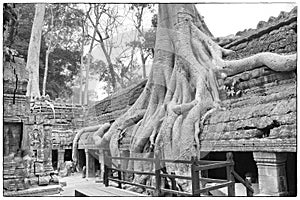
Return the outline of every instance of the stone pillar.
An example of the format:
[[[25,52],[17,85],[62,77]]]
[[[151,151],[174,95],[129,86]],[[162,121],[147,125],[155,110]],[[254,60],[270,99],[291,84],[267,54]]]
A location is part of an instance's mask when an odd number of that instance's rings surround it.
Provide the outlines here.
[[[85,149],[85,153],[86,163],[86,178],[90,177],[89,176],[89,156],[88,149]]]
[[[88,161],[89,165],[88,174],[89,172],[89,177],[95,177],[95,171],[96,173],[95,164],[95,160],[96,160],[92,151],[95,151],[93,150],[89,150],[89,157]]]
[[[104,168],[104,166],[103,162],[104,164],[103,151],[100,150],[98,156],[98,160],[100,168],[100,170],[99,177],[101,181],[103,178]]]
[[[254,160],[256,161],[258,170],[258,176],[259,190],[260,194],[264,195],[277,196],[285,196],[288,194],[287,189],[287,179],[285,167],[286,167],[287,154],[285,153],[279,153],[259,152],[253,152]]]
[[[60,167],[63,162],[64,164],[64,158],[65,150],[63,149],[58,149],[58,160],[57,158],[58,162],[57,166],[58,165],[57,167],[59,168]]]
[[[120,156],[123,157],[130,157],[130,151],[127,149],[120,149]],[[129,161],[127,160],[121,160],[121,169],[125,169],[125,171],[128,167]],[[123,173],[123,175],[122,179],[125,180],[129,180],[129,177],[133,175],[134,174],[127,173]]]
[[[44,159],[45,157],[44,164],[44,168],[46,173],[49,174],[54,171],[52,165],[52,126],[49,122],[44,124]]]

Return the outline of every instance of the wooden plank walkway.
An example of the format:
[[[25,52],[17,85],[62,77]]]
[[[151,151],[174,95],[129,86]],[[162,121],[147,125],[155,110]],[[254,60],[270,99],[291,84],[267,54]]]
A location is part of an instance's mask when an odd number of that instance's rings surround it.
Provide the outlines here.
[[[129,191],[113,187],[110,186],[108,187],[99,186],[95,185],[95,187],[84,188],[80,188],[75,190],[75,196],[81,197],[86,196],[111,196],[120,197],[139,196],[147,196],[142,194]]]

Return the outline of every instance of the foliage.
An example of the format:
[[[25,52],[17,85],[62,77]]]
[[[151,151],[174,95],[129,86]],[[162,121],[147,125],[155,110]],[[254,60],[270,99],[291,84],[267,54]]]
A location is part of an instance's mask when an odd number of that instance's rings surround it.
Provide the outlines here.
[[[9,46],[8,47],[13,43],[14,37],[16,33],[17,20],[18,18],[17,14],[15,10],[15,4],[5,3],[4,2],[3,9],[3,26],[4,40],[5,46]]]
[[[59,34],[53,34],[55,38],[59,39],[59,43],[53,51],[52,55],[49,56],[49,66],[47,88],[46,92],[52,98],[62,97],[67,98],[72,94],[71,88],[74,76],[77,75],[80,64],[80,52],[78,52],[80,45],[81,39],[79,35],[81,19],[83,12],[74,5],[72,4],[50,4],[52,5],[47,5],[45,20],[44,31],[42,37],[41,45],[39,81],[40,83],[40,88],[42,88],[42,83],[45,65],[45,59],[47,48],[47,43],[49,40],[49,35],[47,35],[50,31],[57,32],[54,30],[58,30]],[[15,6],[16,11],[19,15],[18,20],[17,34],[15,36],[11,47],[17,51],[20,57],[24,57],[25,61],[27,61],[27,54],[30,37],[34,15],[35,9],[35,4],[31,3],[23,4],[20,3]],[[51,27],[54,29],[48,29],[50,17],[50,13],[49,6],[54,6],[54,25],[58,27]],[[64,28],[59,27],[61,20],[64,15],[65,21]]]
[[[48,4],[48,11],[44,21],[46,21],[44,30],[45,40],[47,47],[46,53],[44,74],[43,81],[43,85],[42,94],[45,95],[46,93],[49,63],[49,54],[53,52],[57,48],[68,50],[73,49],[74,52],[80,47],[83,39],[79,33],[82,26],[82,22],[83,12],[82,10],[76,8],[76,5],[62,4]]]
[[[134,60],[130,63],[129,64],[125,64],[127,56],[124,60],[124,58],[116,58],[115,62],[113,64],[114,71],[115,71],[118,83],[119,83],[116,89],[117,90],[128,87],[139,82],[142,78],[142,76],[137,73],[137,72],[140,67],[137,62],[138,61]],[[102,60],[101,60],[95,59],[97,60],[92,60],[92,62],[90,68],[90,72],[91,78],[95,79],[102,82],[104,82],[107,84],[102,88],[107,92],[105,93],[110,94],[114,92],[111,84],[111,78],[107,64]]]
[[[156,31],[153,25],[155,25],[155,16],[158,16],[154,14],[151,21],[152,23],[152,28],[146,31],[144,30],[143,23],[143,18],[145,14],[147,8],[151,13],[155,13],[154,4],[132,4],[132,5],[129,10],[132,10],[134,14],[133,20],[135,28],[138,34],[137,37],[132,42],[128,43],[128,46],[131,46],[134,50],[138,49],[142,63],[143,77],[144,78],[146,78],[146,62],[150,54],[153,58],[154,53],[155,39]]]
[[[72,89],[71,89],[74,84],[74,80],[79,71],[80,62],[80,58],[81,54],[80,51],[75,51],[67,50],[59,48],[55,48],[55,49],[49,56],[49,66],[48,77],[47,88],[46,92],[50,97],[55,98],[69,98],[72,94]],[[44,71],[44,66],[40,66],[40,74],[42,75]],[[40,89],[42,86],[42,80],[40,77]]]
[[[11,47],[17,50],[21,57],[24,57],[26,63],[27,59],[27,54],[31,32],[33,21],[35,11],[35,7],[34,4],[15,4],[16,9],[19,16],[18,18],[18,22],[17,33],[15,36],[14,41],[11,45]]]
[[[156,34],[156,30],[153,28],[149,29],[144,33],[143,41],[138,40],[134,40],[127,43],[127,45],[133,48],[140,47],[146,53],[152,56],[153,58],[153,51],[155,46]]]
[[[81,43],[80,29],[82,25],[82,18],[84,14],[82,10],[77,8],[77,4],[49,4],[47,7],[47,12],[45,18],[44,35],[47,46],[51,45],[51,42],[56,44],[58,48],[75,50],[79,48]]]

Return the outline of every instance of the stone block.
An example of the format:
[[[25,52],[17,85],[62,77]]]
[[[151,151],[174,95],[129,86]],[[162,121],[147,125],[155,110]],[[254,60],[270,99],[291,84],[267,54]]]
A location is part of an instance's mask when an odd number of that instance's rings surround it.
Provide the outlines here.
[[[287,154],[285,153],[280,153],[260,152],[255,152],[253,153],[254,159],[257,163],[258,171],[258,178],[260,193],[267,194],[273,196],[283,196],[287,195],[287,181],[285,167],[285,163],[287,158]]]

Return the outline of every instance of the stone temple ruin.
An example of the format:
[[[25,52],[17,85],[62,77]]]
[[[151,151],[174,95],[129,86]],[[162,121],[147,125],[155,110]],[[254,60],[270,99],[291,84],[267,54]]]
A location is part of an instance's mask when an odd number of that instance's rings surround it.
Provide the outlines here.
[[[3,103],[4,109],[3,122],[3,154],[4,158],[3,169],[3,179],[4,194],[8,196],[29,195],[45,195],[59,192],[60,188],[58,180],[58,175],[53,171],[63,164],[65,160],[71,160],[71,149],[75,130],[85,125],[83,119],[84,107],[77,105],[73,105],[58,101],[54,102],[43,98],[39,101],[32,102],[25,96],[28,77],[23,59],[19,58],[15,58],[15,64],[4,63],[4,88]],[[47,185],[54,185],[45,189],[29,190],[25,190],[28,189]]]
[[[297,72],[275,72],[264,66],[248,71],[244,71],[233,76],[229,74],[224,81],[225,87],[220,89],[222,103],[226,110],[215,112],[205,123],[200,139],[201,151],[207,160],[226,160],[226,152],[233,152],[235,170],[245,178],[250,175],[252,182],[256,189],[256,194],[276,196],[295,196],[297,192],[296,167],[297,136],[296,131],[296,103],[297,95],[296,90]],[[72,146],[76,139],[79,158],[77,167],[81,170],[85,165],[87,169],[86,175],[90,177],[103,172],[103,160],[102,153],[96,145],[93,139],[93,132],[86,132],[74,140],[76,133],[83,128],[111,122],[124,113],[136,100],[142,92],[147,80],[142,81],[135,85],[110,96],[92,106],[87,107],[42,99],[37,102],[30,102],[25,96],[27,78],[22,60],[16,59],[14,66],[4,63],[4,89],[3,102],[4,106],[3,149],[4,160],[3,167],[3,182],[4,192],[7,196],[24,195],[29,188],[35,188],[39,185],[54,185],[47,190],[37,191],[33,194],[49,194],[59,191],[58,178],[54,172],[64,161],[71,160]],[[290,13],[281,12],[278,17],[271,17],[268,22],[259,22],[256,30],[247,30],[237,33],[234,37],[218,39],[220,46],[236,51],[233,55],[227,56],[227,60],[242,58],[261,52],[272,52],[282,54],[291,54],[297,52],[297,10],[295,7]],[[130,136],[122,138],[120,146],[124,154],[128,153]],[[214,178],[223,178],[227,172],[221,170],[211,170],[207,176]],[[32,151],[19,151],[28,148]]]

